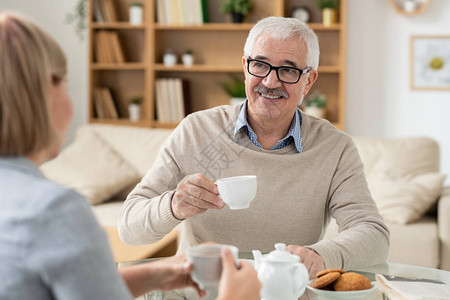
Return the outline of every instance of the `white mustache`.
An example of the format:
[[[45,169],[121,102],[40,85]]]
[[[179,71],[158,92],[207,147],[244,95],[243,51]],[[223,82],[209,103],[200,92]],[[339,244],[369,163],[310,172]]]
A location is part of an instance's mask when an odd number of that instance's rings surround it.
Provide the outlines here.
[[[288,98],[288,96],[287,92],[279,89],[270,89],[264,86],[256,86],[253,91],[256,92],[263,94],[270,94],[276,96],[280,96],[286,98]]]

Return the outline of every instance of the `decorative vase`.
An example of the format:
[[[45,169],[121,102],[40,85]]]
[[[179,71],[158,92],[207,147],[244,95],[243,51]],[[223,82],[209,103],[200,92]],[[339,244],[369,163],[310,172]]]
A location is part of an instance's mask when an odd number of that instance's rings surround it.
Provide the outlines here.
[[[171,52],[166,52],[163,57],[163,64],[166,66],[173,66],[175,65],[177,61],[177,57],[175,53]]]
[[[129,20],[132,25],[141,25],[143,22],[143,8],[142,4],[138,3],[134,3],[130,5],[129,14]]]
[[[132,122],[136,122],[140,120],[140,116],[141,108],[140,104],[137,104],[133,103],[128,105],[130,106],[128,107],[129,111],[129,118]]]
[[[323,24],[325,26],[330,26],[333,24],[337,23],[337,17],[338,13],[336,9],[329,8],[325,8],[322,12]]]
[[[416,5],[415,1],[411,0],[405,0],[404,3],[404,10],[407,12],[411,12],[415,11],[416,7]]]
[[[231,14],[232,18],[232,22],[235,23],[242,23],[243,21],[244,15],[241,13],[236,12],[232,12]]]
[[[184,66],[189,67],[191,67],[193,64],[194,58],[192,54],[190,54],[186,53],[182,55],[182,61],[184,65]]]

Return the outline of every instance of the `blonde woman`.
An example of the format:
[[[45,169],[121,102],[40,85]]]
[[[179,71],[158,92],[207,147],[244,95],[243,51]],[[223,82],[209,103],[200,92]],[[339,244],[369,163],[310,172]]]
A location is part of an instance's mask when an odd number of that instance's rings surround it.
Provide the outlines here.
[[[0,18],[0,241],[0,299],[131,299],[154,289],[164,290],[188,287],[195,288],[200,296],[205,295],[189,277],[192,267],[182,255],[124,269],[116,270],[108,244],[106,235],[96,221],[86,200],[75,191],[59,186],[45,178],[37,167],[44,161],[55,157],[59,151],[73,113],[71,101],[67,91],[66,60],[64,53],[53,39],[32,22],[13,14],[1,13]],[[246,264],[239,270],[235,268],[231,253],[223,253],[224,265],[224,279],[221,283],[219,299],[257,299],[260,287],[255,274]]]

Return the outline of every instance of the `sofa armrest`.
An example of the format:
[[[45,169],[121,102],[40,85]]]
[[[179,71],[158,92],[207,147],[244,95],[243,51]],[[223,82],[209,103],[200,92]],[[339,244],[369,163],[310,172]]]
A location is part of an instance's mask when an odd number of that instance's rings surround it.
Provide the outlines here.
[[[438,224],[439,236],[441,244],[441,263],[440,268],[444,270],[450,271],[450,186],[444,188],[441,196],[438,203]]]

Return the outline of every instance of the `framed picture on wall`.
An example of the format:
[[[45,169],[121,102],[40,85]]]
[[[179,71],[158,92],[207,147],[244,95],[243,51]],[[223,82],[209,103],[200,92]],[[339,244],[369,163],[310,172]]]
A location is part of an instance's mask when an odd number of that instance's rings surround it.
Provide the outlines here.
[[[410,53],[411,63],[411,72],[410,81],[411,89],[420,90],[450,90],[450,36],[433,36],[412,36],[410,44],[411,54]]]

